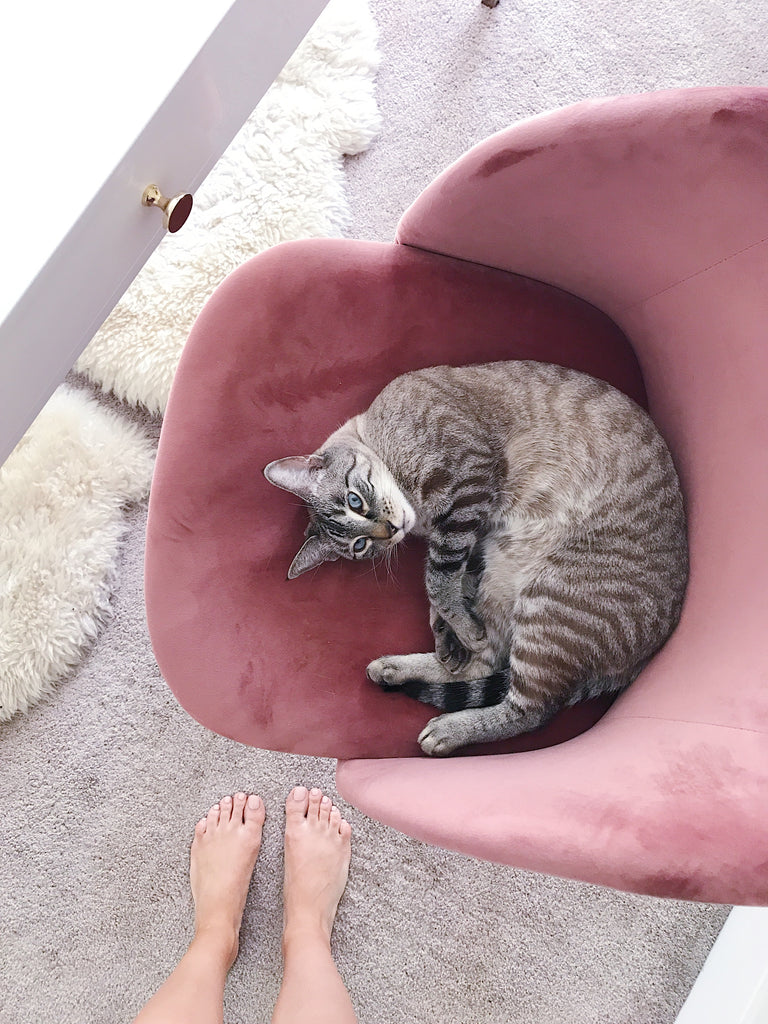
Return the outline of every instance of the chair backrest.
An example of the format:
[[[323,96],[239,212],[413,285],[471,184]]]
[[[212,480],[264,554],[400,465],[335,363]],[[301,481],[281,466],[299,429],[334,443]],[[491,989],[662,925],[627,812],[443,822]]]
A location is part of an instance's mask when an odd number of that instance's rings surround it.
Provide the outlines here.
[[[680,473],[688,509],[692,573],[681,624],[670,642],[606,717],[649,714],[768,732],[768,409],[768,88],[720,88],[681,90],[586,102],[525,121],[475,147],[435,180],[404,215],[398,229],[397,242],[534,277],[572,292],[608,313],[631,340],[644,374],[652,414],[668,441]]]

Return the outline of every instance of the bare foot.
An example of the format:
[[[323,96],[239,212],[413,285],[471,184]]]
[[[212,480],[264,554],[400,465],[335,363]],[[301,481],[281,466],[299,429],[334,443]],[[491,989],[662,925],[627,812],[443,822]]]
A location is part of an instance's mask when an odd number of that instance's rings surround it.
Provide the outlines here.
[[[351,827],[328,797],[318,789],[308,790],[304,787],[297,787],[289,794],[286,804],[284,906],[284,942],[294,934],[310,932],[320,935],[329,943],[338,905],[346,884],[351,853]]]
[[[190,860],[190,878],[195,907],[195,933],[220,940],[224,944],[229,965],[233,964],[239,948],[239,933],[250,881],[261,844],[262,828],[265,818],[265,807],[260,797],[239,792],[234,797],[226,796],[196,825]]]

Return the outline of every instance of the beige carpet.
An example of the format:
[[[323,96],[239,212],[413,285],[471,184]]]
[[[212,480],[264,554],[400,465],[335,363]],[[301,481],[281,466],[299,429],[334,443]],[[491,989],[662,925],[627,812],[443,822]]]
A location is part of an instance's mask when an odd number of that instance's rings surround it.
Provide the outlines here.
[[[256,788],[268,804],[265,840],[246,912],[241,954],[227,985],[227,1024],[268,1021],[279,983],[282,798],[295,782],[333,787],[333,763],[248,749],[206,732],[181,710],[159,676],[148,642],[142,602],[143,508],[134,509],[119,569],[113,620],[78,673],[59,689],[57,699],[0,728],[2,836],[0,853],[0,1017],[4,1024],[115,1024],[129,1020],[175,964],[191,934],[191,903],[185,874],[193,824],[217,797],[238,788]],[[364,1024],[671,1024],[727,913],[726,908],[647,899],[483,863],[421,845],[348,810],[354,828],[352,868],[335,935],[335,954]],[[762,41],[768,37],[768,13],[762,4],[736,1],[727,6],[654,0],[586,7],[574,1],[503,0],[493,12],[473,0],[371,0],[384,60],[377,84],[383,132],[371,150],[347,163],[347,186],[354,236],[388,240],[403,209],[438,171],[473,142],[522,116],[588,96],[682,85],[768,81]],[[122,413],[153,435],[158,420]]]

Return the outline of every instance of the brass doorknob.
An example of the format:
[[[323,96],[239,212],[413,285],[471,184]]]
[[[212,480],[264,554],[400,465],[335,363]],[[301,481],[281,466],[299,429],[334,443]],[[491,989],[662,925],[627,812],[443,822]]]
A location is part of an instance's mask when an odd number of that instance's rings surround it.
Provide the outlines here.
[[[187,193],[183,193],[169,199],[164,197],[156,185],[152,184],[146,187],[142,196],[142,205],[150,207],[154,206],[163,211],[165,228],[171,233],[177,232],[185,223],[191,211],[193,204],[193,196]]]

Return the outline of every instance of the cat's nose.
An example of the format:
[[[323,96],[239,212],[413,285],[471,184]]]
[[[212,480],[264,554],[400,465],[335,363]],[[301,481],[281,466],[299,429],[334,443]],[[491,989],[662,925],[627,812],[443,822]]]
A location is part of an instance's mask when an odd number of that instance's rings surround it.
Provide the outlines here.
[[[370,532],[371,536],[377,539],[391,539],[398,531],[398,527],[397,527],[389,521],[384,522],[378,521]]]

